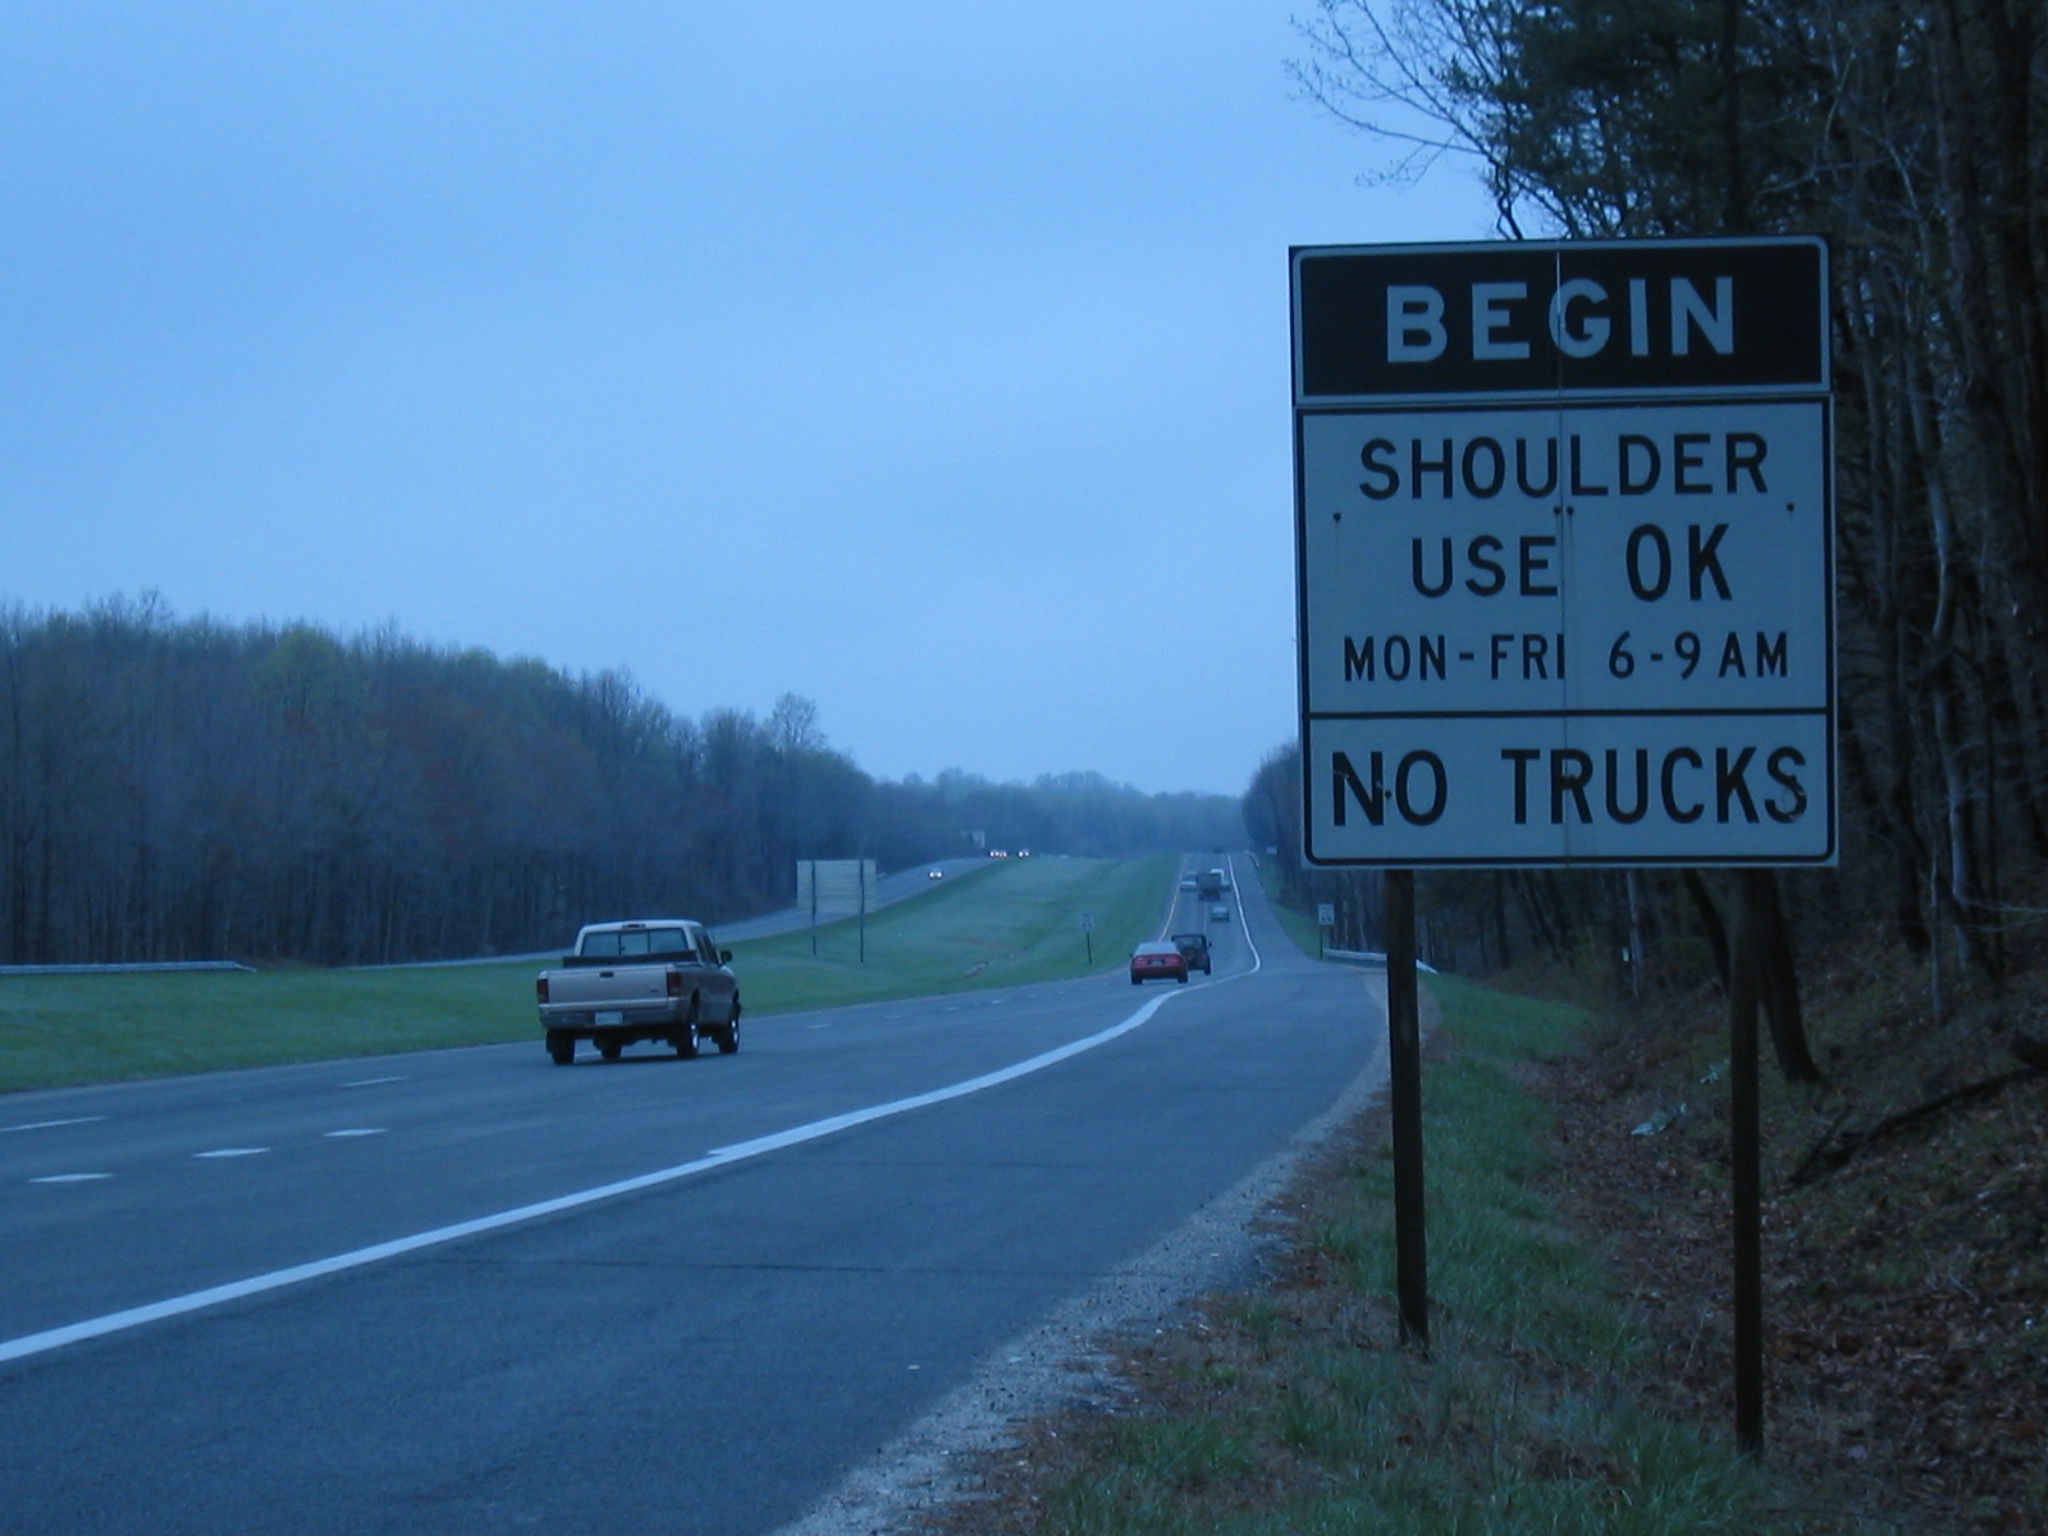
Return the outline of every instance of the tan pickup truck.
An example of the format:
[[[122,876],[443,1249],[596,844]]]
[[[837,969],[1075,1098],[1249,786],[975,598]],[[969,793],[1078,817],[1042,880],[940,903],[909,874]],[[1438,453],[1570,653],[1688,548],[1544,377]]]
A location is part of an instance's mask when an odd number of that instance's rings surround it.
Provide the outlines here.
[[[642,1041],[665,1041],[681,1056],[695,1056],[701,1036],[710,1036],[724,1055],[739,1050],[741,1005],[737,980],[728,967],[731,951],[718,949],[703,924],[682,918],[590,924],[579,931],[575,947],[558,968],[545,969],[536,980],[537,1008],[549,1055],[559,1066],[574,1062],[578,1040],[593,1040],[604,1060],[616,1060],[625,1045]]]

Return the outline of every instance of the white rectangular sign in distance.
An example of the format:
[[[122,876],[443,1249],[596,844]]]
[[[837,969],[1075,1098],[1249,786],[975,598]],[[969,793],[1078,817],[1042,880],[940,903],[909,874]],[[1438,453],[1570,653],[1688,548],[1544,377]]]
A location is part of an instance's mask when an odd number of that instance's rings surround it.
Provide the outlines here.
[[[1825,595],[1833,579],[1826,405],[1813,400],[1595,408],[1303,413],[1299,426],[1304,705],[1310,714],[1826,708],[1831,694],[1832,646]]]
[[[800,860],[796,865],[798,909],[824,919],[855,915],[875,906],[876,868],[873,860]]]

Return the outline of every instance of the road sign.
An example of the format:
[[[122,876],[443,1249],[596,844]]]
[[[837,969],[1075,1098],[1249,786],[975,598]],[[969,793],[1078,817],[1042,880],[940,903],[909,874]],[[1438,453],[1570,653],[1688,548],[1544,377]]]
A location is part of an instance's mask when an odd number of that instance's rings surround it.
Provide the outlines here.
[[[1083,910],[1080,914],[1080,925],[1083,932],[1092,934],[1095,928],[1095,920],[1092,910]]]
[[[1297,580],[1306,854],[1312,863],[1374,865],[1832,863],[1835,853],[1832,459],[1825,246],[1810,238],[1764,240],[1525,243],[1480,246],[1300,248],[1293,252]]]
[[[1317,905],[1317,923],[1319,928],[1326,929],[1333,928],[1335,924],[1335,907],[1333,903],[1324,902]]]
[[[874,907],[878,867],[873,859],[850,859],[828,860],[803,859],[796,862],[796,902],[799,909],[809,913],[815,923],[864,913]]]

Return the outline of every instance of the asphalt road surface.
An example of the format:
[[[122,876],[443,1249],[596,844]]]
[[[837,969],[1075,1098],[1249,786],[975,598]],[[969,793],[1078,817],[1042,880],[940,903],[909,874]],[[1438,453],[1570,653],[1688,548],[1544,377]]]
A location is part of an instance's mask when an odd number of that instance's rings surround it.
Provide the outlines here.
[[[0,1098],[0,1532],[39,1533],[769,1533],[798,1518],[1014,1339],[1106,1273],[1157,1242],[1279,1150],[1378,1063],[1384,1016],[1358,974],[1304,960],[1278,932],[1253,883],[1213,922],[1214,976],[1133,988],[1122,969],[1077,982],[749,1020],[741,1054],[681,1060],[651,1046],[560,1070],[535,1042]],[[1162,929],[1190,926],[1192,893]]]

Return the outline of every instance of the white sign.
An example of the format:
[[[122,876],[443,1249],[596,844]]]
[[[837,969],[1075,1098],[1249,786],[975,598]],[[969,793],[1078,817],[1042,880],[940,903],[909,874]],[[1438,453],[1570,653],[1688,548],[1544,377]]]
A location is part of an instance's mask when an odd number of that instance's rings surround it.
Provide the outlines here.
[[[868,858],[842,860],[799,860],[796,865],[796,903],[799,909],[821,922],[864,913],[874,908],[877,877],[876,862]]]
[[[1297,541],[1306,856],[1342,864],[1822,863],[1835,857],[1832,452],[1826,384],[1824,253],[1815,241],[1457,247],[1422,262],[1409,247],[1295,252]]]

